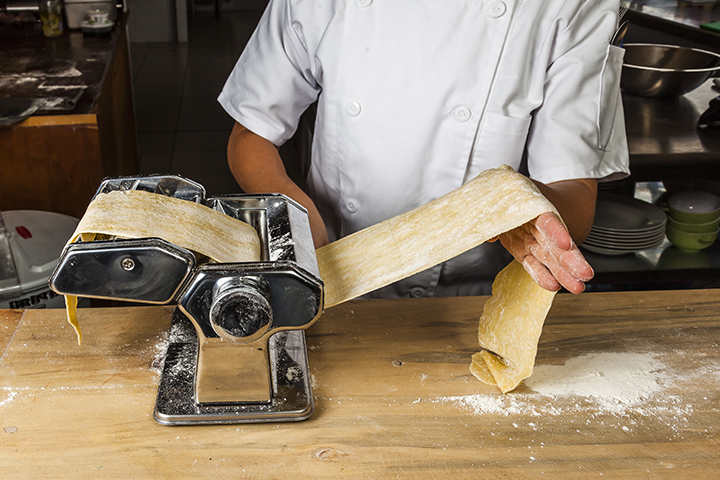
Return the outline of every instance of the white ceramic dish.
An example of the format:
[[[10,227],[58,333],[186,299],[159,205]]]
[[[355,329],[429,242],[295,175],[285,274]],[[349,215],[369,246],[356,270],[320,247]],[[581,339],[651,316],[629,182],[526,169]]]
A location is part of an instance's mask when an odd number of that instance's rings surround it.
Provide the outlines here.
[[[102,24],[96,23],[92,23],[89,21],[83,21],[81,24],[81,30],[85,33],[96,34],[103,34],[111,32],[114,25],[115,24],[111,22]]]
[[[588,247],[592,247],[627,252],[632,252],[641,251],[653,248],[661,244],[665,239],[664,235],[663,237],[647,243],[645,244],[630,245],[614,244],[599,244],[591,242],[584,242],[582,246]]]

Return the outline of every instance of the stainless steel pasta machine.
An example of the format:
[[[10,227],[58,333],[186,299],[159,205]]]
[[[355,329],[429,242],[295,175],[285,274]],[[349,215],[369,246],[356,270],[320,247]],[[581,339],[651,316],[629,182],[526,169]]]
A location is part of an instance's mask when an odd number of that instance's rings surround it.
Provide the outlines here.
[[[253,226],[260,238],[261,252],[260,261],[241,263],[213,263],[199,254],[159,238],[124,239],[99,237],[92,241],[80,241],[67,245],[50,280],[50,287],[59,294],[156,304],[177,304],[170,330],[168,347],[157,395],[154,417],[160,424],[175,425],[236,423],[303,420],[312,415],[313,401],[304,332],[321,314],[324,306],[324,294],[306,211],[287,197],[277,194],[220,196],[207,199],[204,186],[175,175],[153,175],[105,179],[95,196],[116,190],[142,190],[202,204]],[[181,224],[183,219],[167,219]]]

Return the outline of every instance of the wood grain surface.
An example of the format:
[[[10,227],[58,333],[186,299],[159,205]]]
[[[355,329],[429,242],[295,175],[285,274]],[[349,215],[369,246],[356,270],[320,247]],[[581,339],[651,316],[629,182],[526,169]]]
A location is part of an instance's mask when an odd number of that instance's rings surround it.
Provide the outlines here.
[[[479,382],[468,372],[469,356],[477,350],[476,322],[486,297],[434,299],[352,301],[329,310],[306,332],[316,410],[311,419],[299,423],[179,427],[160,426],[151,417],[172,308],[166,307],[136,307],[81,310],[80,319],[85,335],[81,348],[60,310],[28,311],[23,315],[0,363],[0,478],[403,478],[481,479],[486,478],[717,478],[719,471],[717,429],[720,422],[720,356],[720,289],[694,291],[571,294],[557,296],[540,342],[536,371],[588,354],[635,354],[654,359],[659,392],[626,409],[606,411],[588,398],[540,394],[523,385],[507,396]],[[0,321],[18,322],[18,314],[0,311]]]
[[[16,330],[22,316],[24,312],[21,310],[0,310],[0,362]]]

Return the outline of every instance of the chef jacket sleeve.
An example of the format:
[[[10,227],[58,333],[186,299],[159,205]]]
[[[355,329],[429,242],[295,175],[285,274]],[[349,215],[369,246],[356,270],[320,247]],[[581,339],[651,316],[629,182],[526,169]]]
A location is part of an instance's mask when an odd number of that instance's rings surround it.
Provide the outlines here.
[[[238,122],[253,132],[267,139],[276,145],[281,145],[291,137],[297,128],[299,117],[318,96],[321,87],[316,79],[317,68],[308,52],[302,22],[294,18],[293,3],[289,0],[271,0],[250,40],[229,77],[218,99],[223,108]]]
[[[528,170],[532,177],[545,183],[576,178],[614,179],[629,175],[629,163],[620,89],[620,74],[624,50],[609,44],[617,24],[618,0],[601,0],[597,2],[566,2],[556,21],[554,43],[545,81],[543,104],[534,112],[526,149]]]

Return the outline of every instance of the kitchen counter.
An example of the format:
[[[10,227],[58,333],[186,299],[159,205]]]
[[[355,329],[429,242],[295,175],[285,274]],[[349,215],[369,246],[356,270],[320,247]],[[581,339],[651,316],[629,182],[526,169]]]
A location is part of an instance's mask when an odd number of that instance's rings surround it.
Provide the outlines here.
[[[700,46],[704,45],[716,51],[720,48],[720,33],[701,28],[702,25],[716,22],[720,22],[720,2],[709,0],[682,1],[674,0],[633,0],[628,2],[630,7],[626,17],[630,22],[631,28],[628,34],[629,39],[633,38],[631,32],[634,26],[646,27],[670,35],[696,43]]]
[[[699,88],[685,95],[675,98],[647,98],[624,94],[623,101],[630,158],[631,176],[619,188],[634,187],[634,182],[664,182],[664,188],[672,192],[705,187],[716,189],[720,187],[720,182],[708,187],[708,182],[720,180],[720,130],[716,129],[705,131],[697,129],[697,122],[701,114],[708,108],[710,100],[720,95],[720,89],[714,86],[713,80],[709,80]],[[614,289],[656,288],[661,287],[684,288],[694,285],[709,285],[717,282],[720,277],[720,243],[716,242],[711,248],[695,253],[686,253],[678,250],[666,240],[658,247],[640,252],[616,256],[611,256],[582,251],[596,272],[595,278],[590,282],[593,288],[605,288],[609,285]],[[642,198],[648,202],[657,199]],[[632,194],[632,190],[623,193]]]
[[[612,289],[681,288],[698,288],[698,285],[717,287],[720,276],[720,243],[716,242],[706,249],[696,252],[684,252],[678,249],[666,239],[655,248],[617,256],[599,254],[582,249],[582,253],[594,269],[595,275],[589,284],[591,289],[603,289],[610,285]]]
[[[720,129],[698,130],[697,125],[698,118],[709,106],[709,101],[720,95],[720,88],[716,87],[712,78],[690,93],[674,98],[646,98],[623,93],[623,102],[632,177],[633,181],[656,181],[680,179],[720,179]]]
[[[39,24],[23,24],[19,25],[5,24],[0,26],[0,41],[2,45],[0,52],[0,96],[12,98],[33,98],[62,97],[70,99],[77,94],[81,94],[74,106],[63,113],[76,115],[91,114],[99,99],[106,70],[112,61],[115,45],[120,37],[119,26],[114,35],[102,37],[88,37],[77,31],[70,31],[58,38],[44,38]],[[39,110],[34,116],[38,117],[58,114],[47,110]]]
[[[720,3],[716,0],[635,0],[629,2],[630,12],[640,13],[660,19],[693,28],[700,28],[701,25],[720,21]]]
[[[524,384],[508,396],[478,381],[468,372],[469,356],[477,350],[477,319],[487,297],[354,301],[331,308],[306,332],[316,412],[309,420],[297,423],[178,427],[160,426],[151,418],[172,309],[168,307],[136,307],[82,310],[80,316],[85,343],[80,347],[61,310],[0,311],[0,474],[4,478],[184,478],[535,478],[543,474],[550,478],[710,478],[720,474],[718,430],[720,423],[720,290],[563,294],[557,296],[541,336],[532,389]],[[580,374],[574,382],[566,381],[571,373]]]
[[[130,175],[138,172],[137,150],[127,32],[127,15],[121,15],[110,36],[90,37],[79,31],[69,31],[57,38],[44,38],[38,24],[0,25],[0,98],[39,98],[56,97],[72,100],[64,110],[40,110],[25,120],[8,127],[0,127],[0,150],[2,154],[0,165],[0,210],[15,210],[24,209],[56,212],[81,217],[102,179],[107,176]]]

